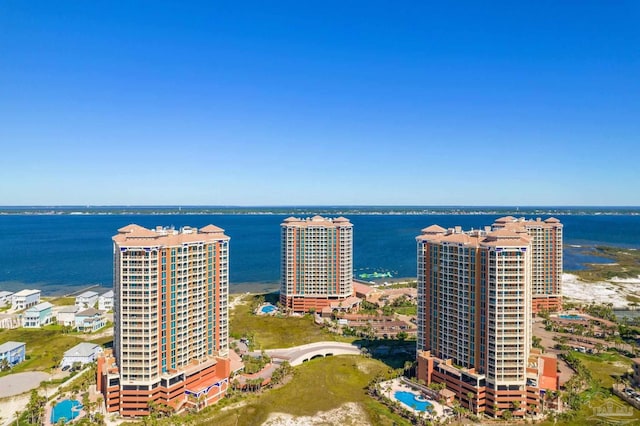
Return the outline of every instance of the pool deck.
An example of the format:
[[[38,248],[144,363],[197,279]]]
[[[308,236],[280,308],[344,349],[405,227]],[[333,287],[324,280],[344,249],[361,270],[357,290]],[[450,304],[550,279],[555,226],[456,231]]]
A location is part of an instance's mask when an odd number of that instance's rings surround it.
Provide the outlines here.
[[[403,406],[417,414],[423,413],[423,411],[414,410],[413,408],[403,403],[395,398],[394,395],[396,391],[404,391],[413,393],[417,395],[422,395],[421,391],[413,388],[412,387],[401,382],[400,379],[397,378],[381,383],[381,387],[384,393],[390,400],[394,400],[399,402]],[[433,411],[435,416],[442,417],[444,416],[444,407],[438,402],[430,398],[426,398],[428,402],[432,405],[434,409]],[[387,392],[388,385],[390,385],[390,390],[391,391]]]

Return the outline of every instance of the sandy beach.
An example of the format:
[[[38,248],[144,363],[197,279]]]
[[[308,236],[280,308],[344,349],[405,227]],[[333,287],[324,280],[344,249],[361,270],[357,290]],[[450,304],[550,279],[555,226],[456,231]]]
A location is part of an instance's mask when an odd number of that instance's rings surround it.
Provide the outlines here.
[[[630,307],[631,302],[627,297],[632,296],[640,298],[640,276],[636,278],[625,278],[623,279],[615,277],[608,281],[589,283],[580,280],[576,275],[565,273],[562,278],[562,292],[563,296],[566,300],[586,303],[612,303],[614,308],[619,309],[626,309]]]

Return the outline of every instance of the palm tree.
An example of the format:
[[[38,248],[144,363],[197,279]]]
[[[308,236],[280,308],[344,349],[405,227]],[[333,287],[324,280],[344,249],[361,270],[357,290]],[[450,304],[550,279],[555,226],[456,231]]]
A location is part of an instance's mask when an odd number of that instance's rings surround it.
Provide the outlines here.
[[[96,400],[98,407],[100,413],[102,413],[103,409],[103,405],[104,399],[102,395],[98,395]]]
[[[514,412],[518,411],[521,405],[521,402],[517,400],[513,400],[515,401],[512,401],[512,405],[513,409]]]
[[[474,399],[474,393],[469,391],[466,395],[468,399],[469,410],[472,412],[474,412],[474,405],[472,400]]]

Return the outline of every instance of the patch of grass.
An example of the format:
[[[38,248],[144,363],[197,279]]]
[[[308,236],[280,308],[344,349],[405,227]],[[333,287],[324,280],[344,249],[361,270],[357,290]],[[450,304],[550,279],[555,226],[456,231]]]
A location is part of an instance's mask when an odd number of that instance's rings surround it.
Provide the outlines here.
[[[417,305],[412,305],[414,306],[409,306],[397,307],[393,308],[395,313],[403,315],[412,316],[418,315],[417,314]]]
[[[615,406],[621,406],[627,409],[631,406],[616,396],[608,396],[603,393],[597,393],[590,398],[575,415],[572,419],[563,419],[556,422],[550,419],[543,422],[541,426],[563,425],[568,426],[603,425],[616,424],[621,421],[628,422],[623,424],[639,424],[640,420],[640,411],[633,407],[632,416],[620,416],[613,413],[611,417],[607,417],[607,409],[605,408],[604,413],[598,413],[597,410],[602,407],[606,407],[606,403],[611,403]]]
[[[100,345],[104,347],[111,348],[113,345],[113,339],[114,339],[113,335],[109,335],[111,336],[106,336],[91,340],[88,342]]]
[[[358,356],[337,356],[312,360],[296,368],[292,380],[285,386],[258,395],[248,399],[242,407],[215,414],[207,418],[210,424],[223,425],[231,424],[244,425],[254,425],[263,423],[270,413],[279,412],[286,413],[296,416],[312,416],[320,411],[332,410],[348,402],[358,403],[366,411],[371,425],[409,425],[410,423],[396,415],[392,415],[387,408],[367,395],[365,388],[376,376],[386,376],[389,372],[388,367],[378,361]]]
[[[57,306],[68,306],[75,305],[75,297],[60,297],[53,299],[49,300],[50,303]]]
[[[48,327],[37,329],[27,329],[23,328],[13,329],[6,329],[0,330],[0,341],[14,341],[26,343],[26,356],[29,358],[17,365],[9,371],[1,372],[0,376],[12,373],[27,371],[46,371],[58,364],[62,358],[65,351],[83,341],[79,337],[67,334],[63,334],[59,329],[54,326],[46,326]]]
[[[289,347],[321,341],[335,341],[350,342],[354,339],[345,338],[332,333],[314,324],[313,318],[309,315],[302,317],[283,317],[260,315],[255,315],[250,309],[250,300],[246,304],[236,306],[230,316],[230,333],[232,337],[237,338],[248,336],[253,339],[254,349],[269,349]]]
[[[627,372],[631,367],[632,361],[628,358],[618,354],[610,352],[605,352],[593,355],[576,352],[574,355],[583,363],[586,368],[590,370],[592,377],[600,381],[602,387],[606,388],[610,388],[615,382],[614,376],[620,376]]]
[[[634,295],[627,295],[626,297],[627,301],[634,303],[640,303],[640,297],[638,297]]]

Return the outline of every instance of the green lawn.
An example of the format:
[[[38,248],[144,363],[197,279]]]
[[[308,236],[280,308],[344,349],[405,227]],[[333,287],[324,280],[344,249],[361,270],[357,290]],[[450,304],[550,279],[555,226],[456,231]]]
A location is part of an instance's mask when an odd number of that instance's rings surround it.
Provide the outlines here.
[[[312,416],[320,411],[332,410],[348,402],[358,403],[368,415],[368,423],[372,425],[409,425],[410,423],[398,416],[391,414],[387,408],[367,395],[364,387],[375,377],[387,375],[389,368],[379,361],[358,356],[337,356],[312,360],[296,368],[292,380],[284,386],[249,398],[242,407],[232,410],[226,410],[208,415],[201,424],[232,425],[254,425],[263,423],[270,413],[279,412],[286,413],[296,416]]]
[[[256,349],[269,349],[289,347],[326,340],[350,342],[354,340],[345,338],[329,332],[315,325],[311,316],[299,317],[256,316],[250,309],[250,303],[242,305],[236,306],[230,316],[230,333],[232,337],[237,338],[245,336],[253,337]]]
[[[59,297],[57,298],[53,298],[49,300],[48,301],[54,305],[59,306],[67,306],[74,305],[75,303],[75,297]]]
[[[613,352],[605,352],[593,355],[576,352],[574,355],[590,370],[592,377],[600,381],[602,387],[606,388],[610,388],[615,382],[614,376],[619,376],[627,372],[631,367],[632,361],[628,358]]]
[[[54,326],[46,326],[48,327],[37,329],[27,329],[23,328],[13,329],[4,329],[0,330],[0,342],[13,341],[26,343],[26,354],[28,359],[14,367],[12,370],[0,373],[0,375],[5,375],[11,373],[26,371],[43,371],[48,370],[55,365],[60,362],[65,351],[77,344],[84,341],[77,336],[69,334],[63,334],[60,329]]]
[[[412,306],[394,307],[393,309],[395,313],[403,315],[412,316],[418,315],[417,314],[417,304]]]

